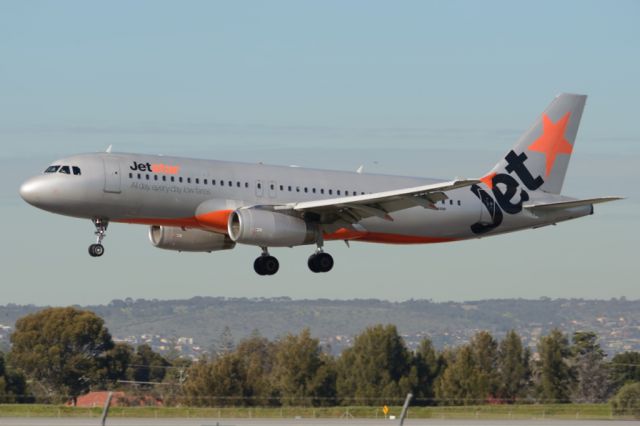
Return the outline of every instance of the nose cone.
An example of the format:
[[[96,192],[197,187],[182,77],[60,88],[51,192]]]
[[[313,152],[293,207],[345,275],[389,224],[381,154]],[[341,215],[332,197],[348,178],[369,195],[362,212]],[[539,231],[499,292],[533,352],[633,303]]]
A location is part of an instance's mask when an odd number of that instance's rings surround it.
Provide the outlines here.
[[[28,203],[34,206],[42,208],[46,208],[47,205],[52,195],[50,186],[51,186],[43,176],[37,176],[29,179],[22,184],[19,191],[21,197]]]

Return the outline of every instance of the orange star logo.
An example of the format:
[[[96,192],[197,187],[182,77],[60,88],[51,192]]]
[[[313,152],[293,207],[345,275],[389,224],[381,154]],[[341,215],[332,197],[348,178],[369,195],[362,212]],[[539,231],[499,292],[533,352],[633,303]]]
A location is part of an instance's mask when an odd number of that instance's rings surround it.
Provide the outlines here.
[[[530,150],[539,152],[545,155],[546,161],[546,176],[548,177],[550,174],[558,154],[571,154],[573,146],[564,138],[564,133],[570,117],[569,111],[555,124],[545,113],[542,117],[543,123],[543,134],[527,148]]]

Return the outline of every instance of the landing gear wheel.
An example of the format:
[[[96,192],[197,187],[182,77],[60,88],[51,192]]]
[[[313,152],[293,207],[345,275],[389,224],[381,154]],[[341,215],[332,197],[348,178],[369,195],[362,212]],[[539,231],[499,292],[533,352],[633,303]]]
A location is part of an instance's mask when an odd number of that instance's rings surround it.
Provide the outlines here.
[[[278,272],[279,268],[279,264],[278,260],[274,257],[269,255],[263,255],[255,259],[254,264],[254,269],[256,273],[262,276],[267,275],[273,275]]]
[[[329,253],[320,252],[311,255],[308,260],[308,266],[311,271],[315,273],[326,272],[330,271],[333,268],[334,262],[332,257]]]
[[[95,257],[99,257],[103,255],[104,253],[104,246],[101,244],[93,244],[89,246],[89,252],[90,256]]]

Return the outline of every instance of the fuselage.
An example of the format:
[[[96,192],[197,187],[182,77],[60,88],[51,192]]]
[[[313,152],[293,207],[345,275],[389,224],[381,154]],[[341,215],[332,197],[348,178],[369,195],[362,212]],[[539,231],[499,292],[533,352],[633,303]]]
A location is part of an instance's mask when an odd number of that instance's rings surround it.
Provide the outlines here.
[[[93,153],[71,156],[53,162],[49,171],[28,180],[21,188],[21,195],[30,204],[51,212],[80,218],[101,219],[116,222],[203,229],[225,234],[227,214],[216,216],[216,212],[228,212],[244,206],[279,205],[303,201],[340,198],[442,182],[438,179],[409,177],[208,160],[126,153]],[[472,230],[473,224],[492,223],[491,213],[476,192],[467,187],[446,192],[447,199],[437,202],[434,208],[413,207],[393,212],[391,221],[369,216],[351,227],[325,231],[325,239],[339,239],[389,243],[425,243],[453,241],[537,227],[589,214],[591,209],[584,207],[565,210],[540,218],[523,211],[504,215],[499,227],[480,235]],[[61,172],[53,166],[68,167],[69,173]],[[531,192],[530,199],[535,201],[536,193]],[[550,194],[538,194],[548,200]]]

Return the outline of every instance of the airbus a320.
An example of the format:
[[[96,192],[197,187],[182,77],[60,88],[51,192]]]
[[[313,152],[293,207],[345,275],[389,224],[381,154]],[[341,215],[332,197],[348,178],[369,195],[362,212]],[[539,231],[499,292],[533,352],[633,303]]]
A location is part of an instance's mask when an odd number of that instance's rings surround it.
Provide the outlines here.
[[[308,261],[308,268],[315,273],[329,272],[334,264],[332,256],[323,250],[325,241],[336,240],[397,244],[442,243],[489,236],[550,225],[592,214],[594,204],[615,200],[621,197],[578,199],[560,195],[586,100],[585,95],[561,94],[555,98],[533,125],[486,175],[477,179],[443,180],[350,172],[136,154],[107,152],[75,155],[55,161],[41,174],[22,183],[19,194],[29,204],[50,212],[92,220],[97,241],[89,246],[89,255],[98,257],[104,254],[103,238],[110,222],[148,225],[151,243],[158,248],[180,251],[207,252],[231,249],[238,243],[260,247],[261,253],[254,262],[254,270],[261,275],[274,275],[279,269],[279,261],[268,252],[271,247],[316,246]]]

